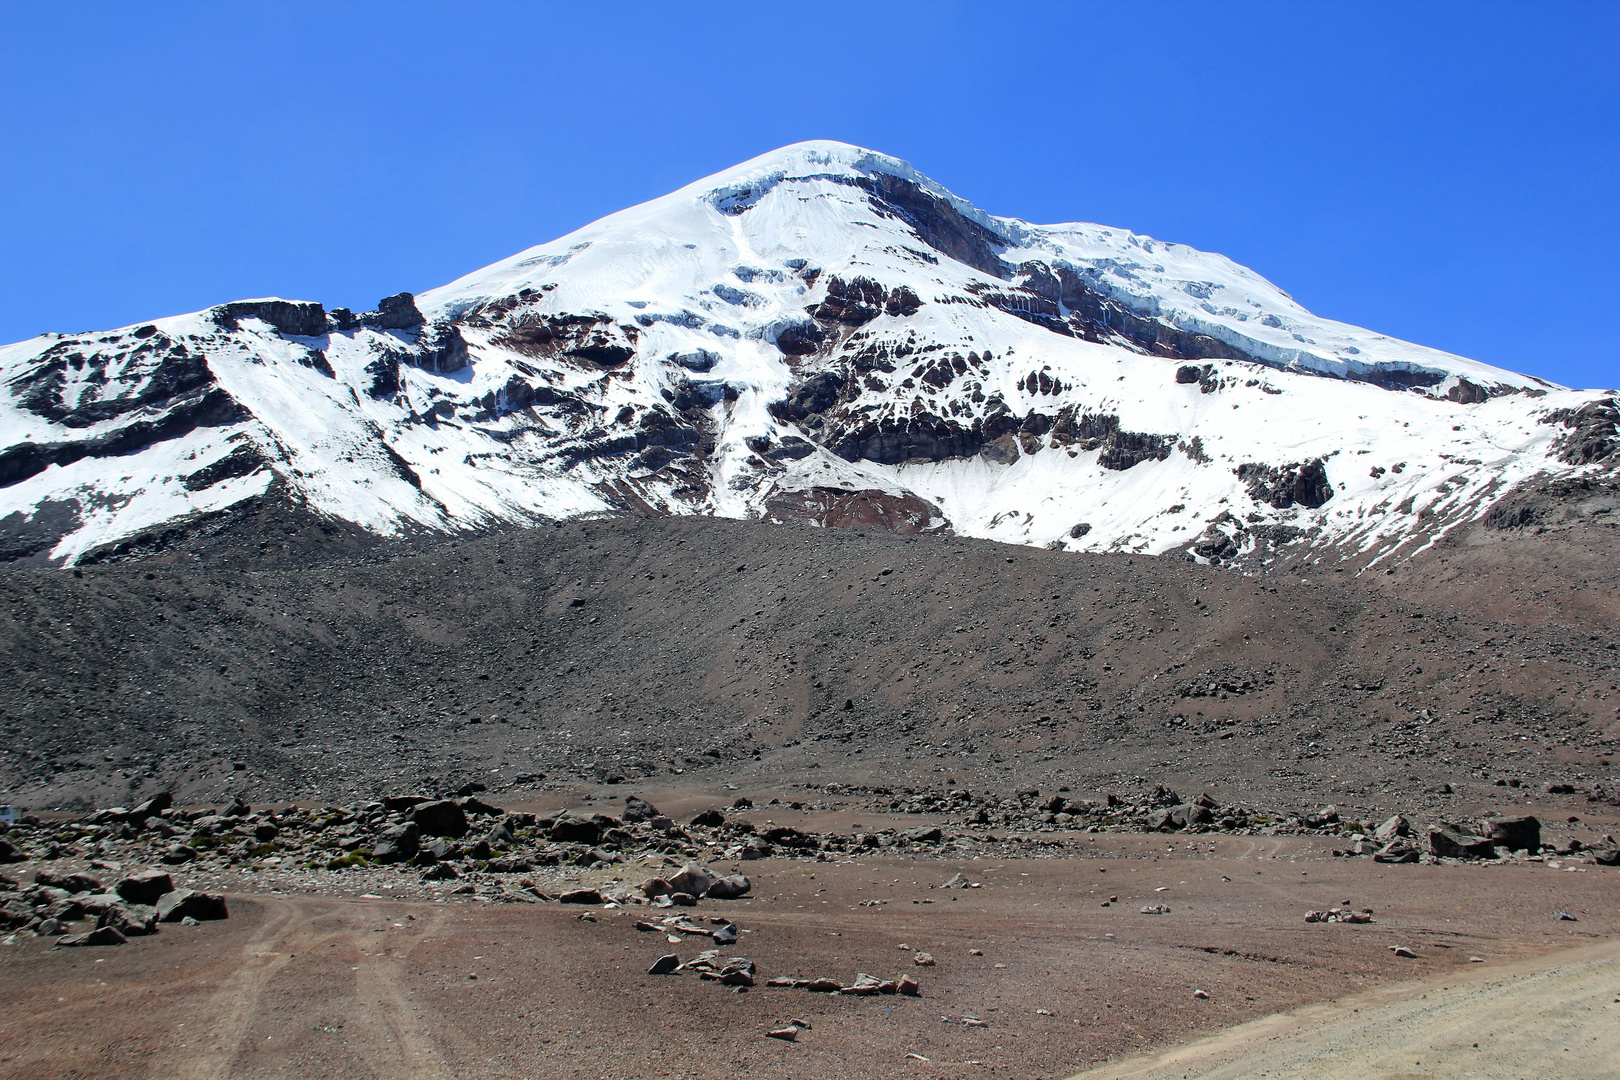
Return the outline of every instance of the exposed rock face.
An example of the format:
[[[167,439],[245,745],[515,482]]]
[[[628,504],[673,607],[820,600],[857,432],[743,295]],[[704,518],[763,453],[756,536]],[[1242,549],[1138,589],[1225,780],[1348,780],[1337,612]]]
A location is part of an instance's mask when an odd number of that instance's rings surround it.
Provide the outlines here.
[[[1620,451],[1620,399],[1608,397],[1571,409],[1554,410],[1546,414],[1543,422],[1561,425],[1569,430],[1556,440],[1558,459],[1570,464],[1582,465],[1613,460]]]
[[[411,329],[423,324],[426,320],[416,305],[413,294],[403,292],[381,299],[376,312],[363,314],[360,318],[361,323],[384,330],[398,330]]]
[[[812,521],[835,527],[874,527],[901,534],[950,533],[939,508],[912,495],[896,495],[874,490],[853,491],[825,488],[778,492],[766,503],[768,514],[781,521]]]
[[[1327,477],[1325,463],[1320,458],[1305,462],[1275,467],[1254,463],[1245,463],[1237,469],[1239,478],[1247,483],[1253,498],[1279,509],[1284,509],[1297,505],[1314,509],[1323,506],[1333,495],[1333,488]]]
[[[215,320],[226,330],[237,330],[239,320],[247,318],[259,319],[285,335],[315,337],[327,332],[327,315],[321,303],[300,302],[271,299],[230,302],[214,309]]]

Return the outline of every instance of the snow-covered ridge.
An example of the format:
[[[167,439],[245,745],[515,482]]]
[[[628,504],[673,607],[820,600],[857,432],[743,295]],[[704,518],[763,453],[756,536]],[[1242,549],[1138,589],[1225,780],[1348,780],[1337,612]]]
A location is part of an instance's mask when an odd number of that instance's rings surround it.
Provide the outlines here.
[[[253,499],[288,499],[379,533],[494,526],[593,513],[692,513],[961,533],[1073,549],[1168,553],[1248,565],[1310,552],[1378,559],[1482,514],[1499,492],[1536,474],[1607,466],[1615,433],[1608,395],[1581,392],[1314,316],[1265,279],[1223,257],[1094,224],[1037,225],[984,213],[897,159],[840,143],[811,142],[763,156],[412,298],[401,293],[363,315],[268,297],[100,334],[42,337],[0,350],[0,558],[68,560]]]

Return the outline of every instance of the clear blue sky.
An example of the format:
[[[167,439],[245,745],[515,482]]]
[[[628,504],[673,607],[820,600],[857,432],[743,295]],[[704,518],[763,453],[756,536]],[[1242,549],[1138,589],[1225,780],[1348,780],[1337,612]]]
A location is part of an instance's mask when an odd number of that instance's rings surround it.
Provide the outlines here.
[[[1620,386],[1620,3],[795,3],[343,3],[73,4],[0,5],[0,340],[118,325],[267,293],[363,308],[392,291],[424,289],[774,147],[809,138],[838,138],[902,157],[985,210],[1041,222],[1092,220],[1223,253],[1271,278],[1314,312],[1572,385]]]

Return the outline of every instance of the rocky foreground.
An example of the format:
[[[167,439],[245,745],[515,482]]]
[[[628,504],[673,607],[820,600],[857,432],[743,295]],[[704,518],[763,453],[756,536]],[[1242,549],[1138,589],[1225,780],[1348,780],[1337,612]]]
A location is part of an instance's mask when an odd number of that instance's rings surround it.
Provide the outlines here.
[[[448,798],[396,796],[346,807],[251,806],[239,800],[219,808],[179,808],[164,794],[131,809],[109,808],[78,818],[23,817],[0,838],[0,860],[37,865],[33,886],[0,876],[0,887],[12,894],[0,909],[0,930],[62,936],[62,945],[112,945],[156,930],[158,923],[226,917],[226,902],[216,895],[175,887],[168,871],[144,868],[107,887],[100,878],[52,869],[70,860],[116,874],[125,866],[160,865],[213,881],[250,873],[258,887],[290,885],[317,891],[360,881],[406,895],[466,897],[507,901],[668,908],[747,896],[753,886],[747,874],[710,871],[709,865],[777,859],[836,861],[874,855],[931,859],[971,857],[1084,857],[1094,834],[1152,832],[1260,837],[1307,836],[1332,844],[1330,856],[1395,864],[1564,859],[1602,866],[1620,866],[1620,850],[1609,834],[1594,845],[1574,838],[1546,844],[1537,817],[1494,815],[1468,823],[1435,821],[1420,829],[1399,813],[1377,824],[1346,819],[1333,807],[1295,815],[1219,803],[1207,794],[1186,800],[1161,785],[1130,801],[1113,794],[1093,801],[1028,789],[1000,798],[957,790],[895,798],[884,792],[868,796],[874,809],[925,814],[943,823],[859,832],[822,832],[751,820],[751,812],[803,809],[776,799],[757,809],[747,796],[679,823],[642,798],[628,795],[618,816],[575,807],[548,815],[503,810],[467,790]],[[719,931],[670,920],[666,924],[732,945],[737,930],[722,918]],[[610,872],[594,886],[577,883],[581,870]],[[944,888],[976,887],[960,873],[942,884]],[[94,930],[78,929],[81,920],[94,920]]]

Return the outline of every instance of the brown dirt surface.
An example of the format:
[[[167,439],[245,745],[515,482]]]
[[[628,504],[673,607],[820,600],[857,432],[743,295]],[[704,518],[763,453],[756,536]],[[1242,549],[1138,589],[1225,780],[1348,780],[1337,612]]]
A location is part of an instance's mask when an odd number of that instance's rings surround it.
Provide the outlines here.
[[[665,951],[689,961],[708,941],[636,930],[650,910],[477,902],[453,896],[436,903],[286,891],[233,894],[229,921],[178,927],[111,949],[58,949],[24,934],[0,950],[0,1077],[857,1077],[1062,1076],[1329,1000],[1352,998],[1407,983],[1449,986],[1550,952],[1603,947],[1620,935],[1614,869],[1531,864],[1395,866],[1332,858],[1311,838],[1099,835],[1080,857],[1032,860],[867,858],[828,862],[800,859],[748,864],[755,892],[745,901],[703,901],[691,916],[731,918],[744,933],[724,954],[752,958],[761,984],[742,993],[685,973],[657,978],[643,973]],[[853,997],[763,986],[765,978],[917,975],[923,995]],[[1371,924],[1305,924],[1303,913],[1348,902],[1375,911]],[[791,1018],[811,1022],[792,1044],[763,1035]],[[938,887],[959,871],[980,888]],[[911,963],[920,950],[937,958],[932,968]],[[1541,1032],[1560,1039],[1568,1023]]]

